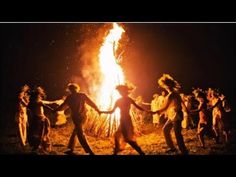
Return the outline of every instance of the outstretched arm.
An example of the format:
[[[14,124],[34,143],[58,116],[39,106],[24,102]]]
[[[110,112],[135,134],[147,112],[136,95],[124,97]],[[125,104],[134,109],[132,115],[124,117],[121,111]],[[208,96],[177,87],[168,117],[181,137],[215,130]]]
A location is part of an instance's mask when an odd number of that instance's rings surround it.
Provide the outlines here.
[[[149,112],[137,104],[135,102],[132,98],[131,100],[133,101],[131,101],[134,106],[138,109],[142,111],[146,111]]]
[[[67,98],[61,105],[57,107],[54,111],[58,111],[65,110],[68,106],[68,102],[67,104],[68,100]]]
[[[148,110],[145,109],[140,106],[136,103],[134,102],[136,101],[132,100],[132,104],[138,109],[142,111],[144,111],[148,113],[155,114],[155,112]]]
[[[170,104],[171,100],[169,95],[166,100],[166,102],[164,102],[164,104],[160,109],[155,111],[154,113],[160,114],[167,109]]]
[[[89,97],[85,95],[85,99],[86,103],[94,109],[99,113],[100,113],[100,111],[97,106]]]
[[[108,111],[100,111],[100,113],[108,114],[112,114],[118,106],[117,103],[118,102],[116,102],[112,110]]]
[[[40,104],[44,107],[52,111],[53,111],[55,110],[48,105],[44,103],[45,101],[46,100],[42,100]]]
[[[150,107],[151,103],[142,102],[143,105],[149,105]]]
[[[42,100],[42,103],[45,105],[52,104],[56,103],[56,101],[52,101]]]

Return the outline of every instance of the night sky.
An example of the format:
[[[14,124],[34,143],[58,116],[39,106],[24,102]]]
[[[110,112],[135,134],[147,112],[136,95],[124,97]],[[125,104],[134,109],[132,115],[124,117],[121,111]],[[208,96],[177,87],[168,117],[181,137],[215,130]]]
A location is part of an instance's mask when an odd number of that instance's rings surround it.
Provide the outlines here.
[[[122,64],[126,78],[137,86],[135,93],[143,96],[145,101],[150,101],[153,93],[157,92],[157,79],[164,73],[168,73],[174,77],[181,85],[184,93],[190,93],[192,87],[200,87],[204,89],[211,87],[219,88],[227,96],[230,101],[232,106],[235,105],[235,82],[236,34],[236,24],[221,24],[217,23],[195,24],[190,23],[186,24],[146,23],[141,24],[133,23],[121,23],[126,31],[125,52]],[[59,98],[63,95],[65,87],[74,77],[79,78],[80,83],[84,92],[89,83],[82,78],[81,73],[83,68],[80,56],[84,54],[79,50],[85,41],[88,45],[89,40],[96,38],[100,29],[104,28],[104,24],[45,24],[41,23],[37,24],[0,24],[1,52],[1,120],[3,123],[3,117],[8,117],[14,115],[16,100],[19,89],[23,84],[36,85],[40,85],[44,87],[50,100]],[[93,45],[88,50],[92,50]]]

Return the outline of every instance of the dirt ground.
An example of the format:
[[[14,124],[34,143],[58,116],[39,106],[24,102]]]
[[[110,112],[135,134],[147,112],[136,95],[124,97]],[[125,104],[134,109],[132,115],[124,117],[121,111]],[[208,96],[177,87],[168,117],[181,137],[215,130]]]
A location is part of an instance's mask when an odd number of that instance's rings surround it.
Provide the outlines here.
[[[196,134],[196,129],[188,129],[190,130],[183,129],[182,132],[186,145],[189,150],[189,155],[204,155],[221,154],[225,155],[232,154],[236,154],[236,141],[235,137],[236,131],[234,128],[231,132],[231,139],[230,144],[226,145],[222,143],[220,144],[215,144],[215,141],[211,138],[205,136],[206,148],[204,149],[201,148],[198,140]],[[147,131],[141,135],[137,137],[137,142],[145,153],[147,155],[177,155],[180,153],[165,153],[167,146],[164,139],[161,127],[157,128],[151,126],[147,127]],[[73,123],[69,123],[61,127],[55,127],[51,129],[51,136],[52,149],[50,153],[43,153],[39,152],[36,154],[57,155],[66,155],[64,153],[67,149],[67,145],[71,134],[73,129]],[[1,138],[0,147],[0,154],[32,154],[30,147],[28,145],[24,148],[20,147],[18,139],[15,133],[8,132]],[[112,155],[113,151],[114,144],[112,136],[108,138],[104,137],[97,137],[86,135],[89,143],[92,149],[96,155]],[[128,145],[127,145],[123,151],[118,154],[121,155],[138,155],[138,153],[134,150]],[[75,150],[75,155],[86,155],[86,154],[78,141]],[[175,137],[172,131],[172,136],[176,146]]]

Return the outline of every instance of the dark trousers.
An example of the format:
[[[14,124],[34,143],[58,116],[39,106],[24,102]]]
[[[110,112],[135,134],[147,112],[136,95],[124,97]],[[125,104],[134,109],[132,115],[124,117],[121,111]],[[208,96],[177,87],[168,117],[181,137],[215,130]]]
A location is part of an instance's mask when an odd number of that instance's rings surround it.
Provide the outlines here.
[[[163,129],[164,136],[167,144],[170,149],[175,149],[171,136],[170,132],[173,127],[174,129],[174,131],[177,142],[178,147],[182,154],[186,154],[188,151],[184,143],[183,137],[181,133],[181,129],[182,129],[181,125],[181,121],[179,120],[174,121],[170,120],[167,120],[167,121],[164,126]]]
[[[71,148],[69,149],[74,150],[76,141],[75,140],[77,134],[77,136],[79,141],[81,145],[84,149],[86,153],[88,153],[93,154],[93,153],[90,147],[87,142],[86,138],[83,132],[82,124],[80,122],[79,124],[75,124],[75,127],[69,141],[68,148]]]

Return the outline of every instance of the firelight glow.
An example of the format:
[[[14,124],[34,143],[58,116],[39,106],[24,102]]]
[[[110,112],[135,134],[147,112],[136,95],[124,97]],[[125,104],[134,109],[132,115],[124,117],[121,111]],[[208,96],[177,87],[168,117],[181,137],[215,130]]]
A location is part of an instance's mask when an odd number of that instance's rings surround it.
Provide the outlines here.
[[[119,41],[121,38],[123,33],[125,32],[123,28],[119,26],[118,25],[117,23],[113,23],[113,27],[109,32],[107,36],[105,37],[99,53],[99,60],[100,68],[102,75],[102,83],[99,91],[97,96],[99,104],[101,107],[101,109],[106,110],[111,109],[115,102],[120,96],[118,92],[116,90],[116,86],[120,84],[124,84],[125,79],[123,71],[120,65],[118,64],[117,59],[115,55],[115,51],[118,49],[119,45]],[[115,119],[119,120],[120,116],[120,113],[118,109],[114,112]]]

